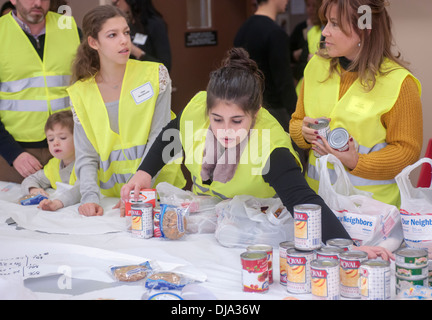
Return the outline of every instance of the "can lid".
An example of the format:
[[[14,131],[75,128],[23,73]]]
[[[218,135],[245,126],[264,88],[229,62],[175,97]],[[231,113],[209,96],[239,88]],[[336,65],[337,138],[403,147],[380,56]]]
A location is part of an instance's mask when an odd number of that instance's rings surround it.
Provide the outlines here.
[[[353,245],[353,241],[349,239],[339,238],[334,238],[336,239],[331,239],[327,240],[326,245],[329,246],[334,246],[338,247],[343,246],[349,246]]]
[[[310,128],[317,130],[328,127],[329,125],[329,120],[325,118],[321,118],[317,119],[317,121],[319,123],[314,123],[309,125]]]
[[[241,254],[241,258],[245,260],[253,260],[267,258],[267,254],[263,251],[246,251],[248,252],[244,252]]]
[[[314,251],[302,251],[298,250],[295,248],[290,248],[288,249],[287,250],[287,255],[294,256],[298,257],[299,255],[300,257],[314,255]]]
[[[273,249],[274,248],[270,245],[264,244],[257,244],[255,245],[249,245],[247,248],[248,251],[272,251]]]
[[[340,258],[343,259],[365,259],[369,256],[368,255],[366,252],[362,251],[359,251],[355,250],[357,251],[345,251],[340,254]]]
[[[338,260],[332,259],[316,259],[311,262],[311,267],[319,268],[332,267],[338,266],[339,264]]]
[[[135,203],[131,205],[131,209],[134,208],[134,209],[137,208],[149,207],[153,207],[154,206],[150,203],[146,202],[138,202],[140,203]]]
[[[343,147],[348,143],[349,139],[349,135],[348,131],[343,128],[334,128],[330,133],[328,137],[328,142],[330,146],[334,149],[339,149]]]
[[[340,253],[344,252],[344,249],[339,247],[333,246],[324,246],[326,247],[322,247],[316,252],[325,253],[336,253],[340,254]]]
[[[299,204],[294,206],[294,211],[301,210],[321,210],[321,206],[317,204]]]
[[[395,252],[396,255],[404,257],[413,257],[411,258],[419,257],[428,256],[428,251],[424,249],[408,248],[401,248]]]
[[[361,263],[361,265],[363,265],[380,268],[384,267],[388,267],[390,266],[390,262],[389,261],[381,260],[367,260]]]

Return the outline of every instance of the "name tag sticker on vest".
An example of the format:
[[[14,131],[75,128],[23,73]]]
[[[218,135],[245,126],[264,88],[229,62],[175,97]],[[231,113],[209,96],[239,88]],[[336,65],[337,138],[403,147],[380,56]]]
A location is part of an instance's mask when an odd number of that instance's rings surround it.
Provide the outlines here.
[[[352,113],[359,115],[369,114],[371,111],[374,105],[374,101],[368,100],[364,98],[356,97],[352,97],[349,102],[346,110]]]
[[[137,45],[144,45],[146,43],[148,36],[140,33],[136,33],[134,38],[133,43]]]
[[[151,84],[149,82],[131,91],[131,94],[136,104],[138,105],[151,98],[154,96],[154,92]]]

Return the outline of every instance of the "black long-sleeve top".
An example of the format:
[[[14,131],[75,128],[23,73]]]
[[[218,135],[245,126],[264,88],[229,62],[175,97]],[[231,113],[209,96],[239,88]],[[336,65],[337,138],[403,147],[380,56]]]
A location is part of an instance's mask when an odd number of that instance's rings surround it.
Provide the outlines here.
[[[291,65],[291,57],[290,42],[288,34],[277,23],[267,16],[259,15],[253,15],[241,26],[236,35],[234,41],[234,46],[244,48],[249,54],[251,59],[255,61],[265,76],[265,85],[263,97],[264,103],[264,107],[278,109],[285,108],[290,116],[295,111],[297,99],[297,95],[295,90],[294,81]]]
[[[324,200],[313,191],[308,185],[294,157],[288,148],[278,148],[272,152],[268,161],[270,161],[269,172],[263,176],[263,179],[273,187],[284,205],[291,214],[294,212],[293,207],[299,204],[317,204],[321,206],[322,210],[322,241],[325,243],[328,239],[337,238],[351,239],[348,233],[329,207],[325,204]],[[180,127],[179,123],[180,115],[168,124],[161,132],[138,169],[144,171],[153,176],[164,166],[164,162],[162,158],[163,151],[165,147],[172,143],[173,139],[169,141],[164,141],[162,137],[164,130],[171,129],[176,129],[178,133]],[[180,146],[174,150],[183,150]],[[175,139],[175,141],[180,141],[180,139]]]

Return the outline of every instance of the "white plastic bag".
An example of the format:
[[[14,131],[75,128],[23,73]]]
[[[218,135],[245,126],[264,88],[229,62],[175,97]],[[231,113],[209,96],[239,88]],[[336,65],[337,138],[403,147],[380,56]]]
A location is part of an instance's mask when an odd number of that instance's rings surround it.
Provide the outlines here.
[[[163,182],[158,184],[156,188],[160,199],[161,204],[173,205],[180,207],[188,207],[189,209],[187,217],[187,222],[186,233],[214,233],[216,228],[217,220],[215,209],[216,204],[222,201],[218,198],[209,196],[203,196],[195,195],[193,192],[180,189],[166,182]]]
[[[294,237],[294,226],[292,216],[284,206],[279,198],[273,198],[261,199],[246,195],[239,195],[231,199],[220,202],[216,207],[216,211],[218,216],[217,225],[215,236],[218,242],[225,247],[245,247],[255,244],[266,244],[274,247],[278,247],[280,242],[287,241],[293,241]]]
[[[401,221],[399,211],[397,207],[373,199],[371,193],[355,188],[350,181],[348,176],[341,162],[333,155],[330,154],[317,159],[317,167],[320,178],[318,193],[339,219],[351,237],[361,245],[376,246],[382,246],[392,251],[396,250],[399,247],[403,240]],[[332,185],[327,164],[329,163],[333,164],[337,177],[336,182]]]
[[[396,176],[396,181],[400,190],[401,198],[401,206],[400,210],[403,230],[405,240],[408,246],[418,248],[424,248],[428,249],[430,258],[432,255],[432,185],[428,188],[417,188],[413,186],[410,177],[410,173],[415,169],[425,163],[428,163],[432,165],[432,159],[428,158],[423,158],[414,164],[406,167],[400,174]]]

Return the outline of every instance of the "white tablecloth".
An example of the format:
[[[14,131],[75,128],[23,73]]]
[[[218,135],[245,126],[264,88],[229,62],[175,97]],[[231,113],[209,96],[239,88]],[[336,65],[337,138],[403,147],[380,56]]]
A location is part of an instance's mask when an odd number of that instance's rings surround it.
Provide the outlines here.
[[[0,182],[0,299],[31,299],[140,299],[148,293],[142,283],[122,283],[115,280],[110,272],[110,266],[134,264],[146,261],[151,261],[164,271],[176,271],[196,281],[199,290],[204,290],[211,298],[219,300],[280,300],[290,297],[302,300],[313,299],[311,294],[294,294],[287,292],[286,287],[279,283],[279,255],[278,248],[274,248],[273,257],[273,270],[274,282],[266,294],[243,293],[240,254],[246,250],[239,248],[227,248],[220,245],[213,234],[188,234],[180,240],[168,240],[159,238],[143,239],[134,238],[127,230],[125,218],[119,218],[119,209],[111,209],[117,199],[104,199],[103,205],[107,213],[102,217],[84,217],[79,215],[76,207],[66,208],[56,212],[44,212],[34,207],[24,207],[15,203],[19,196],[19,189],[17,185]],[[391,282],[392,296],[395,298],[394,281]],[[10,216],[17,223],[8,225]]]

